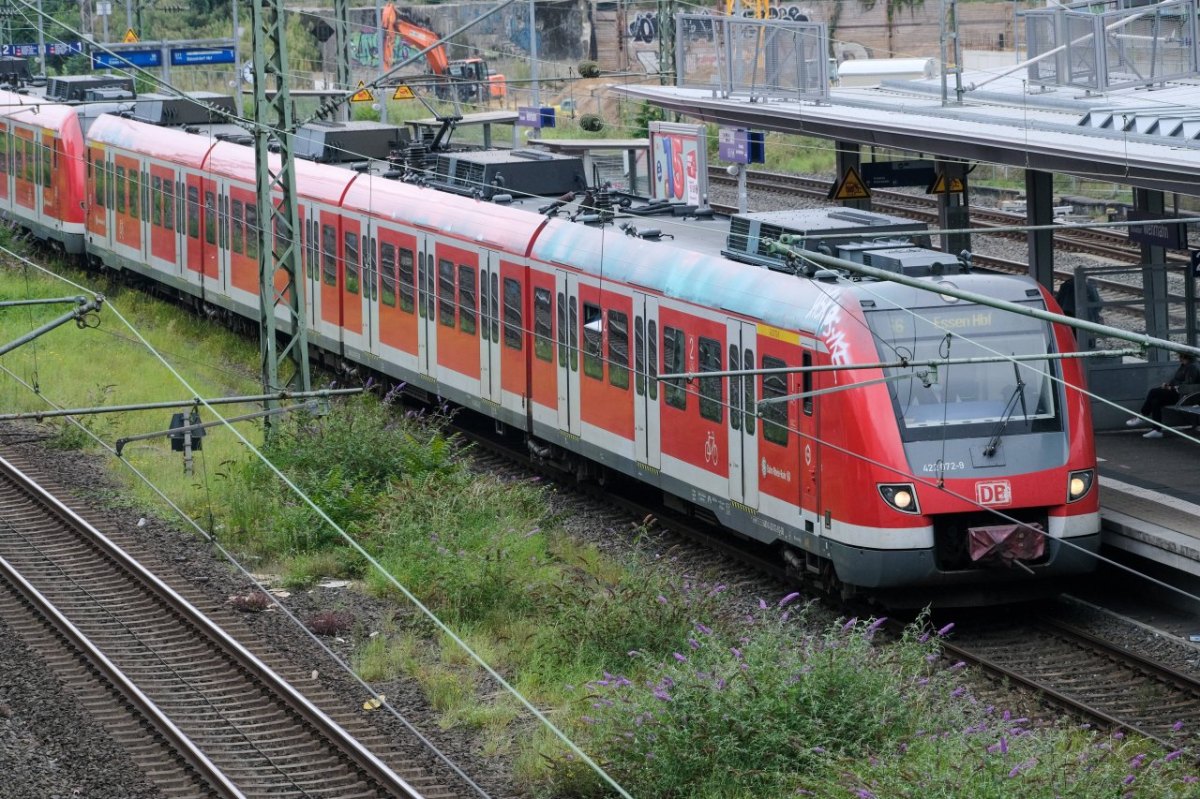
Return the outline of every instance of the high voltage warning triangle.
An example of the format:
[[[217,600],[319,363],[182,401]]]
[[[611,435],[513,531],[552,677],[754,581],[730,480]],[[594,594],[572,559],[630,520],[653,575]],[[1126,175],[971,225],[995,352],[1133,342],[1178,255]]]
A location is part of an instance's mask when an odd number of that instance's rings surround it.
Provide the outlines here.
[[[933,183],[927,190],[926,194],[936,194],[963,193],[965,190],[965,184],[961,178],[955,177],[947,179],[944,174],[938,173]]]
[[[375,99],[373,94],[365,87],[365,82],[360,80],[355,94],[350,98],[350,102],[373,102]]]
[[[411,88],[406,85],[402,85],[397,87],[391,99],[394,100],[408,100],[415,99],[415,96]]]
[[[846,171],[841,180],[832,187],[826,198],[832,200],[865,200],[871,198],[871,194],[855,168],[851,165]]]
[[[140,40],[132,28],[128,28],[123,37],[122,42],[128,44],[138,43]]]

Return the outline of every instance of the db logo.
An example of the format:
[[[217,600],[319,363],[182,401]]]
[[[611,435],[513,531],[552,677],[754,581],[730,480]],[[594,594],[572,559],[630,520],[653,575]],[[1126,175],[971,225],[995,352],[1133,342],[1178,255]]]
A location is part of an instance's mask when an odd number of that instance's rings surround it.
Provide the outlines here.
[[[995,480],[997,481],[976,482],[976,501],[982,505],[1008,505],[1012,503],[1011,485],[1008,480]]]

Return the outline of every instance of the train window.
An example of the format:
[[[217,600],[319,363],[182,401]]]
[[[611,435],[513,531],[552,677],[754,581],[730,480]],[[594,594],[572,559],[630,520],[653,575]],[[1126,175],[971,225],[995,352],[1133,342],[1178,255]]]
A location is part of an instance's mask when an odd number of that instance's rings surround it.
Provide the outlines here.
[[[186,201],[187,227],[188,236],[194,239],[198,239],[200,226],[199,219],[200,215],[199,208],[199,190],[195,185],[187,186]]]
[[[123,215],[126,211],[126,172],[125,168],[121,166],[117,166],[115,171],[116,195],[116,200],[115,211]]]
[[[608,332],[609,384],[626,390],[629,385],[628,367],[629,361],[629,346],[628,317],[625,313],[613,310],[607,312]]]
[[[53,165],[52,161],[53,149],[52,141],[50,144],[41,144],[41,182],[44,187],[51,187],[53,180]]]
[[[755,433],[756,424],[755,381],[753,376],[747,376],[742,380],[743,386],[743,407],[745,418],[744,424],[745,432],[752,435]],[[754,361],[753,351],[745,348],[742,363],[744,369],[753,369]]]
[[[136,220],[140,219],[139,196],[140,198],[139,172],[135,169],[130,169],[128,176],[129,180],[128,184],[129,190],[129,214],[131,218]]]
[[[740,430],[742,416],[740,406],[742,393],[741,384],[744,379],[740,376],[730,376],[729,380],[730,412],[730,419],[731,427],[735,430]],[[740,369],[740,347],[735,343],[729,345],[729,362],[728,367],[730,371],[736,371]]]
[[[602,344],[603,338],[601,309],[596,305],[584,302],[583,307],[583,374],[598,380],[603,379],[603,365]]]
[[[0,174],[7,174],[9,171],[9,149],[10,135],[4,131],[0,131]],[[91,151],[89,151],[89,176],[93,175],[92,168]]]
[[[259,248],[260,238],[259,222],[256,203],[245,203],[245,253],[247,257],[254,259],[259,258]]]
[[[652,401],[657,401],[658,395],[658,351],[657,320],[648,320],[647,327],[648,357],[648,367],[647,371],[649,396]]]
[[[396,295],[396,246],[383,241],[380,245],[380,290],[382,303],[391,307],[395,307],[397,302]],[[410,285],[408,306],[405,310],[411,311],[411,287]],[[409,275],[411,279],[411,253],[409,253]]]
[[[344,234],[344,246],[343,250],[345,277],[345,288],[348,293],[358,294],[359,290],[359,278],[360,268],[358,235],[349,231]]]
[[[106,177],[107,171],[102,160],[95,171],[95,202],[98,207],[106,207]]]
[[[363,268],[362,281],[364,288],[363,293],[364,297],[373,300],[378,300],[379,295],[376,264],[377,240],[373,238],[369,239],[364,235],[361,240],[361,251],[363,255]]]
[[[216,200],[215,193],[211,191],[205,191],[204,196],[204,234],[206,243],[210,245],[216,245],[217,225]]]
[[[499,306],[500,300],[498,271],[493,270],[490,276],[491,293],[490,302],[491,331],[492,341],[500,343],[500,332],[499,323],[500,315]],[[518,323],[519,321],[519,303],[517,307],[518,313]],[[519,292],[518,294],[518,304],[519,302]]]
[[[761,406],[763,439],[781,446],[787,446],[789,438],[787,402],[776,402]],[[787,379],[785,374],[763,375],[762,382],[762,400],[785,396],[787,392]],[[763,355],[762,366],[763,370],[787,368],[787,364],[783,360]]]
[[[164,179],[162,183],[163,217],[163,227],[167,230],[174,230],[175,200],[174,185],[172,179]]]
[[[23,177],[30,182],[36,182],[37,166],[37,161],[34,142],[30,139],[23,140],[24,162],[25,167]]]
[[[518,280],[511,278],[504,278],[504,345],[512,349],[518,350],[522,349],[523,330],[521,292],[521,286]],[[493,303],[497,299],[493,291]]]
[[[337,286],[337,245],[336,230],[333,225],[325,224],[322,227],[322,271],[323,281],[326,285]]]
[[[663,332],[663,368],[669,373],[680,373],[684,371],[686,339],[683,331],[664,325]],[[668,405],[680,409],[686,409],[687,395],[682,378],[674,378],[666,381],[665,394],[665,400]]]
[[[458,269],[459,283],[459,316],[460,330],[473,336],[476,332],[476,276],[474,268],[468,265],[459,265]]]
[[[413,313],[415,304],[414,273],[414,252],[406,248],[399,248],[399,290],[401,310],[408,313]]]
[[[638,396],[643,396],[645,392],[645,324],[642,316],[636,314],[634,330],[634,353],[635,391]]]
[[[482,319],[482,329],[481,333],[483,340],[488,341],[492,340],[491,329],[491,320],[492,314],[490,302],[491,302],[491,292],[489,285],[488,274],[485,272],[481,272],[480,281],[480,312]]]
[[[453,327],[455,323],[455,271],[453,262],[445,259],[440,259],[438,264],[439,268],[439,322],[445,326]]]
[[[558,352],[558,362],[559,366],[565,368],[567,364],[567,333],[568,327],[566,319],[566,300],[563,292],[558,292],[556,304],[557,308],[557,320],[558,328],[557,332]]]
[[[242,201],[234,199],[232,203],[231,215],[232,219],[232,227],[231,236],[232,250],[239,255],[244,253],[244,240],[245,236],[244,221],[244,205]]]
[[[569,352],[570,368],[573,372],[578,370],[578,317],[577,298],[569,297]]]
[[[416,302],[419,314],[421,318],[425,318],[426,314],[425,295],[426,290],[425,277],[425,261],[423,253],[418,255],[417,293]]]
[[[534,309],[535,357],[548,362],[553,362],[552,316],[551,291],[544,288],[534,288]]]
[[[24,156],[23,141],[20,137],[13,138],[13,174],[18,178],[24,178]]]
[[[722,396],[722,381],[720,377],[701,377],[699,381],[699,390],[700,394],[699,409],[702,417],[719,423],[723,421]],[[720,371],[722,359],[720,342],[700,336],[698,344],[698,355],[700,372]]]
[[[162,223],[162,181],[159,176],[151,175],[151,224],[156,227],[161,227]]]
[[[813,373],[805,370],[802,374],[802,386],[801,391],[806,395],[803,399],[803,414],[810,416],[813,414],[814,406],[813,397],[810,395],[813,390]],[[807,368],[812,366],[812,357],[811,353],[805,352],[802,356],[802,366]]]

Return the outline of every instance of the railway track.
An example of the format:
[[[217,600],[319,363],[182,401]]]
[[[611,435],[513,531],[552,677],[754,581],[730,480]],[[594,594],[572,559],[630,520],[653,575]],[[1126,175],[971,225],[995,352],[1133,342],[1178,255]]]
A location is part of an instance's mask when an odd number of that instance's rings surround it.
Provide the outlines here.
[[[408,762],[392,768],[372,752],[387,746],[347,712],[333,718],[228,633],[208,615],[146,570],[136,559],[58,501],[12,463],[0,457],[0,611],[13,629],[51,664],[60,677],[166,796],[277,797],[389,797],[443,799],[454,795]]]
[[[1066,229],[1055,234],[1054,248],[1109,260],[1116,264],[1141,264],[1140,246],[1130,241],[1126,235],[1105,230]],[[747,172],[747,188],[825,201],[831,188],[829,181],[810,177],[758,171]],[[937,198],[915,194],[875,189],[872,193],[872,207],[875,211],[913,218],[937,226]],[[1145,300],[1142,286],[1094,275],[1090,280],[1116,316],[1126,318],[1130,324],[1145,324],[1140,309]],[[971,226],[985,232],[990,228],[1020,226],[1026,223],[1024,215],[974,205],[971,209]],[[1028,275],[1028,263],[974,252],[972,264],[983,269],[1007,274]],[[710,168],[710,182],[733,186],[737,181],[720,168]],[[1056,269],[1053,273],[1056,284],[1072,276],[1073,271]],[[735,207],[713,203],[713,210],[723,214],[738,213]],[[1188,259],[1176,253],[1167,253],[1167,260],[1183,265]],[[1185,300],[1182,295],[1170,294],[1173,304],[1180,304]],[[1177,313],[1171,324],[1183,324],[1182,315]],[[998,234],[1014,238],[1024,238],[1023,233]]]
[[[1055,234],[1055,248],[1108,259],[1121,263],[1137,264],[1141,262],[1140,245],[1130,241],[1127,235],[1108,230],[1063,229]],[[757,190],[798,195],[820,200],[826,200],[832,183],[816,178],[758,171],[747,172],[747,186]],[[937,225],[937,197],[874,188],[871,193],[873,210],[911,217]],[[985,232],[989,228],[1020,226],[1027,224],[1025,215],[984,206],[971,206],[971,226]],[[719,168],[711,168],[708,180],[724,185],[735,185],[737,180]],[[1187,258],[1168,252],[1168,260],[1184,263]],[[713,206],[722,213],[737,212],[734,208],[727,206]],[[1024,238],[1022,233],[1008,233],[1011,238]]]
[[[1109,728],[1125,729],[1155,741],[1169,750],[1181,747],[1180,730],[1187,729],[1189,738],[1200,722],[1200,681],[1047,615],[1034,622],[990,622],[985,630],[957,631],[952,641],[944,642],[944,651],[976,664],[989,673],[1028,688],[1054,704]]]

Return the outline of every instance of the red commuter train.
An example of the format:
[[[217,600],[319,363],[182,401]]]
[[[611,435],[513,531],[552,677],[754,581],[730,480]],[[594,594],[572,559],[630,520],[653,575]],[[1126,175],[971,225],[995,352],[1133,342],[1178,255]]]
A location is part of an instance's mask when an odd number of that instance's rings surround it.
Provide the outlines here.
[[[1074,350],[1072,334],[1064,327],[887,282],[806,279],[677,246],[331,166],[297,163],[309,342],[332,356],[372,369],[524,431],[533,452],[584,475],[611,470],[659,487],[676,505],[778,549],[792,566],[827,585],[899,598],[914,588],[987,601],[1012,599],[1093,567],[1101,536],[1090,413],[1080,368],[1074,360],[954,363],[973,356],[1050,354]],[[259,315],[254,152],[245,146],[110,115],[96,118],[84,137],[73,109],[45,104],[0,114],[0,203],[7,214],[45,237],[106,267],[134,272],[200,302],[251,319]],[[1029,280],[968,272],[952,276],[959,288],[1039,308],[1056,308],[1046,292]],[[664,374],[847,365],[890,362],[883,368],[661,380]],[[950,357],[935,381],[904,362]]]

